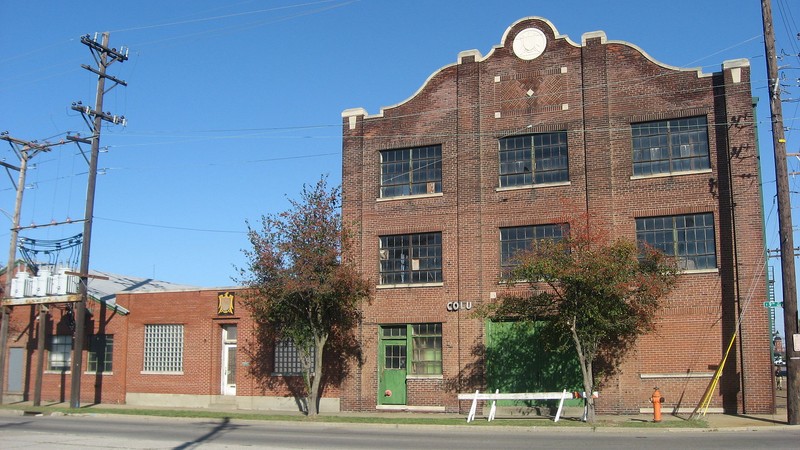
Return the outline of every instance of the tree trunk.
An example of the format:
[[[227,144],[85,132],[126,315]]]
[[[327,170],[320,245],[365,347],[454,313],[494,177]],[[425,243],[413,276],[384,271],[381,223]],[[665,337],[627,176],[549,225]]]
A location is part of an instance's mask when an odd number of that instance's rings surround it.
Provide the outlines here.
[[[315,339],[315,346],[316,348],[314,366],[314,373],[313,377],[310,381],[310,387],[308,391],[307,402],[307,406],[308,416],[316,416],[319,412],[320,388],[321,381],[323,374],[323,355],[324,349],[327,339],[327,335],[325,335]]]
[[[587,357],[582,346],[575,327],[575,319],[573,319],[571,327],[571,333],[578,357],[582,374],[584,389],[584,399],[586,411],[586,415],[585,420],[589,423],[593,423],[595,419],[595,410],[594,399],[592,398],[593,386],[592,359]]]
[[[593,376],[592,359],[586,359],[586,371],[588,375],[584,380],[584,386],[586,398],[586,421],[589,423],[594,423],[595,419],[595,400],[593,396],[593,389],[594,387]]]

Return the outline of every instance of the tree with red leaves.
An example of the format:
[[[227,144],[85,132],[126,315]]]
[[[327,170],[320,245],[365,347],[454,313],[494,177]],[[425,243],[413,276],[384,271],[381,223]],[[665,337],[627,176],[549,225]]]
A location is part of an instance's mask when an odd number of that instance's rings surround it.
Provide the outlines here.
[[[247,268],[240,270],[243,283],[251,289],[246,301],[254,319],[261,329],[259,334],[265,342],[259,342],[261,346],[270,347],[280,340],[290,340],[297,350],[303,373],[308,416],[318,415],[326,351],[331,347],[340,348],[335,341],[346,340],[359,321],[361,302],[371,300],[370,284],[363,279],[347,256],[349,239],[347,231],[343,229],[340,211],[341,194],[340,187],[328,189],[326,177],[322,177],[314,186],[304,185],[299,201],[290,200],[291,208],[279,214],[261,216],[261,230],[253,229],[248,222],[248,236],[253,249],[244,251],[248,261]],[[338,355],[343,359],[349,355]]]
[[[523,321],[544,321],[546,333],[556,336],[569,336],[579,360],[586,397],[586,420],[593,423],[595,416],[595,404],[591,394],[597,387],[596,381],[613,373],[624,355],[634,344],[638,336],[652,330],[655,316],[661,300],[675,285],[679,269],[676,260],[646,246],[637,246],[636,242],[621,238],[611,239],[607,233],[591,225],[586,215],[565,221],[566,229],[561,240],[542,240],[516,255],[517,264],[507,280],[513,287],[492,306],[495,317],[512,318]]]

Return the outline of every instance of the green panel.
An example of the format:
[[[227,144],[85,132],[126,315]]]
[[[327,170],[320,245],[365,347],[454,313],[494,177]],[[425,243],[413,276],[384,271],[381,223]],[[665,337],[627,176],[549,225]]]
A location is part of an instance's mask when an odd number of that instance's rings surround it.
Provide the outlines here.
[[[379,382],[378,403],[382,405],[406,405],[406,399],[407,347],[406,340],[389,339],[381,341],[379,356]]]
[[[558,337],[547,335],[544,331],[544,322],[499,322],[487,321],[486,329],[486,368],[487,392],[494,392],[497,388],[502,393],[544,392],[573,391],[583,391],[580,368],[574,348],[559,341]],[[526,405],[531,406],[553,403],[553,401],[499,401],[498,406]],[[565,406],[579,406],[583,404],[580,399],[566,401]]]

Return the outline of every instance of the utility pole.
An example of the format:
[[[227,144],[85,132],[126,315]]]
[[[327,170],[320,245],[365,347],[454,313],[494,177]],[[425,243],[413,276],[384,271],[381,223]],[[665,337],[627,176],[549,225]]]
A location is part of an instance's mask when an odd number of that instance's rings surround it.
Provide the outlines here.
[[[88,46],[97,64],[97,69],[82,64],[82,67],[98,76],[94,110],[78,102],[72,105],[72,109],[82,113],[92,132],[86,200],[82,250],[81,255],[79,292],[81,299],[75,306],[75,337],[71,370],[71,385],[70,408],[80,408],[82,364],[82,351],[86,342],[85,317],[88,294],[89,262],[97,170],[101,129],[103,120],[116,124],[125,124],[125,118],[103,112],[103,99],[106,92],[105,85],[106,78],[115,83],[111,88],[120,84],[126,87],[126,83],[106,74],[106,68],[116,61],[123,62],[128,59],[127,55],[109,47],[109,32],[103,32],[101,44],[87,36],[81,37],[81,42]],[[84,138],[71,138],[77,142],[85,142]]]
[[[27,141],[9,136],[8,132],[1,132],[0,139],[8,142],[20,160],[20,167],[16,167],[9,164],[2,164],[8,169],[15,170],[19,172],[16,190],[15,208],[13,212],[10,244],[4,291],[5,297],[11,297],[11,284],[13,277],[16,258],[18,235],[20,228],[20,216],[28,165],[28,161],[39,153],[49,151],[52,146],[65,144],[62,142],[41,144],[35,141]],[[6,351],[9,328],[10,307],[0,305],[0,312],[3,316],[0,320],[0,404],[2,404],[5,384],[5,370]]]
[[[782,114],[781,96],[771,6],[771,0],[761,0],[763,25],[768,75],[776,181],[781,257],[782,284],[784,311],[784,324],[786,336],[787,388],[787,423],[791,425],[800,425],[800,348],[800,332],[798,328],[796,280],[790,194],[788,180],[786,144]]]

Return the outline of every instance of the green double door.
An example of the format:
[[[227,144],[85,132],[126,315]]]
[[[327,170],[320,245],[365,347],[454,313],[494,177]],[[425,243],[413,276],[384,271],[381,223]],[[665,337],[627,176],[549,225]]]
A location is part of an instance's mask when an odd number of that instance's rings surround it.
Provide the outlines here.
[[[564,389],[571,391],[582,391],[582,378],[575,350],[569,345],[558,345],[565,343],[557,336],[548,335],[543,322],[500,322],[486,321],[486,373],[487,391],[493,392],[497,389],[502,393],[541,392],[558,392]],[[547,404],[547,402],[523,401],[500,401],[497,406],[532,406],[536,404]],[[582,406],[582,399],[566,401],[565,406]]]
[[[380,343],[379,352],[379,382],[378,405],[405,405],[407,398],[406,380],[407,370],[407,342],[405,334],[392,336],[388,336],[385,329]]]

